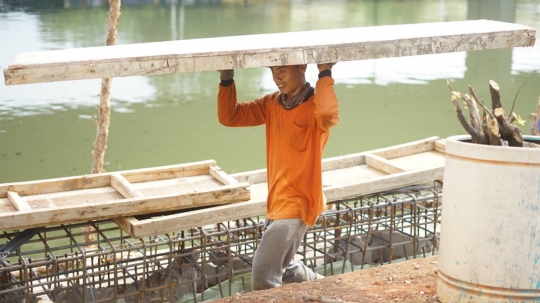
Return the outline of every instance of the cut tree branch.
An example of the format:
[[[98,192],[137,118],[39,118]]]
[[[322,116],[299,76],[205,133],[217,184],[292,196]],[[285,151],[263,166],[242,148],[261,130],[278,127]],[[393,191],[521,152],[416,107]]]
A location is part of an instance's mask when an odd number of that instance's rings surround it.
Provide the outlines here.
[[[496,108],[493,112],[496,118],[499,125],[500,131],[500,135],[502,139],[508,141],[509,146],[519,147],[523,147],[523,141],[521,133],[521,130],[517,127],[513,125],[508,122],[504,115],[504,110],[501,108]]]
[[[492,109],[494,110],[498,108],[502,108],[502,104],[500,95],[500,91],[499,86],[495,81],[491,80],[490,79],[489,84],[491,97],[492,103]]]

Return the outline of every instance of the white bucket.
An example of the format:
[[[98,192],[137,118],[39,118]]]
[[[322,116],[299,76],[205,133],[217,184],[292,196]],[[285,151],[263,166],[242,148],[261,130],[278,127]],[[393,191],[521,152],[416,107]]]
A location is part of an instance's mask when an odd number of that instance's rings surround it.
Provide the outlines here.
[[[540,302],[540,149],[490,146],[468,143],[470,136],[453,136],[446,140],[446,158],[444,176],[442,218],[437,293],[442,303],[459,302]],[[525,137],[531,139],[537,137]]]

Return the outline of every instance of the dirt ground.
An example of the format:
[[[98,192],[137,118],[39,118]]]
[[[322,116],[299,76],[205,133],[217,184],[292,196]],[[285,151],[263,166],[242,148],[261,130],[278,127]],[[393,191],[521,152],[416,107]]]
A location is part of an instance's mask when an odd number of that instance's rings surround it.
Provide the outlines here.
[[[323,279],[296,284],[289,284],[275,289],[239,294],[212,302],[243,302],[256,303],[263,302],[268,303],[289,302],[293,303],[314,302],[328,303],[341,302],[363,302],[367,303],[376,302],[423,303],[433,303],[438,302],[436,294],[436,284],[438,264],[438,256],[428,257],[429,258],[416,259],[369,269],[327,277]]]

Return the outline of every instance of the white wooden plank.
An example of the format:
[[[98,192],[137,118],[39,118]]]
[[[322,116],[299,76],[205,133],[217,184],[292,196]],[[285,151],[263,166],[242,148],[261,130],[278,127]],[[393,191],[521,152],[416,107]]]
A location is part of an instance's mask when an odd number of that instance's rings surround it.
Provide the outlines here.
[[[392,163],[386,159],[376,155],[369,154],[365,156],[367,165],[371,167],[382,171],[388,174],[392,174],[399,173],[409,170],[400,167]]]
[[[239,36],[97,47],[27,53],[20,54],[4,71],[5,85],[71,80],[204,71],[261,67],[297,64],[322,63],[442,53],[530,46],[534,46],[536,30],[528,26],[489,20],[460,21],[381,26]]]
[[[19,211],[23,211],[32,210],[32,209],[29,204],[24,200],[26,199],[21,198],[17,192],[7,191],[7,196],[9,200],[15,208]]]

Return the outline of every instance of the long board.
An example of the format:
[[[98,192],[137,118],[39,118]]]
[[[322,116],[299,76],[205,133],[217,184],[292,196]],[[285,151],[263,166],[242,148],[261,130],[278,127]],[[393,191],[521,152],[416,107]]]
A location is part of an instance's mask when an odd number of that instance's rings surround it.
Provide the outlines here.
[[[441,180],[443,176],[445,159],[445,141],[436,137],[430,137],[425,139],[395,146],[365,152],[324,159],[322,163],[323,175],[323,191],[329,202],[339,200],[349,197],[369,194],[435,180]],[[124,230],[134,238],[157,235],[232,220],[264,215],[266,208],[267,188],[266,169],[246,172],[229,175],[239,182],[250,184],[251,199],[248,201],[173,214],[159,215],[150,218],[140,219],[133,217],[117,218],[115,222]]]
[[[99,174],[4,184],[0,184],[0,231],[13,230],[72,222],[77,222],[166,211],[217,205],[250,200],[249,183],[242,183],[231,177],[221,170],[212,159],[200,162]]]
[[[5,84],[10,85],[73,80],[191,72],[276,66],[281,65],[308,64],[408,56],[478,50],[533,46],[535,42],[535,29],[524,25],[486,20],[461,21],[366,27],[238,36],[95,47],[23,53],[16,57],[4,72]]]

